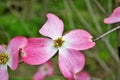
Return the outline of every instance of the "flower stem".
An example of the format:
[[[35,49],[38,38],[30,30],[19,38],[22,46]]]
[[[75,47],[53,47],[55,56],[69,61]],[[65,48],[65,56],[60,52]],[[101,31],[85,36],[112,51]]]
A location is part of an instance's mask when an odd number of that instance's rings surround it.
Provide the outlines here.
[[[114,28],[101,35],[93,40],[95,42],[101,39],[112,32],[117,30],[120,29],[120,26],[118,26]]]

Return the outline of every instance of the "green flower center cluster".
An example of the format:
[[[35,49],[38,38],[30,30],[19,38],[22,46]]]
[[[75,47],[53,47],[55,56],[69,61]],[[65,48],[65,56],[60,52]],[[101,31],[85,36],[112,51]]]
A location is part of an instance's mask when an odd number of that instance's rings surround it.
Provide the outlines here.
[[[64,42],[64,40],[62,40],[62,37],[58,37],[58,38],[54,40],[54,47],[58,48],[62,46]]]
[[[1,54],[0,55],[0,64],[6,64],[8,62],[9,58],[8,59],[8,54],[4,53],[3,53]]]
[[[44,68],[45,73],[47,70],[48,72],[48,67],[46,65]]]

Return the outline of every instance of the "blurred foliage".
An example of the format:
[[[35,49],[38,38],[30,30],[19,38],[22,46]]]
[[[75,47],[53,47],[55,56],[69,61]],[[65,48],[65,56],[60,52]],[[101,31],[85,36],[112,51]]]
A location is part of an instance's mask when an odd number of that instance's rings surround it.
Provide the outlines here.
[[[103,23],[103,19],[113,12],[112,11],[115,7],[115,1],[113,0],[0,0],[0,44],[7,44],[13,37],[18,36],[26,36],[27,38],[34,37],[39,37],[43,36],[39,34],[39,30],[45,22],[47,13],[53,13],[60,17],[63,20],[65,28],[64,32],[67,32],[73,29],[84,29],[88,31],[92,34],[94,38],[113,28],[116,25],[110,26],[112,25],[107,25]],[[117,70],[117,64],[111,55],[111,52],[109,48],[111,46],[113,50],[115,50],[117,55],[117,37],[115,32],[105,38],[97,42],[95,47],[92,49],[88,50],[89,52],[83,51],[81,52],[85,53],[86,59],[86,65],[84,69],[85,70],[89,72],[92,77],[99,78],[95,80],[116,80]],[[10,80],[31,80],[33,76],[36,71],[38,66],[31,66],[24,63],[22,63],[16,71],[11,71],[9,68]],[[52,59],[55,70],[55,76],[51,77],[49,77],[45,80],[65,80],[65,79],[60,72],[58,66],[57,60],[57,56],[53,57]],[[104,63],[109,67],[111,71],[109,72],[106,71],[100,62],[96,57],[97,55],[102,61]],[[89,3],[92,8],[92,11],[91,9],[90,11]],[[99,30],[100,27],[102,31]],[[87,27],[90,26],[90,28]],[[89,54],[90,51],[91,54]]]

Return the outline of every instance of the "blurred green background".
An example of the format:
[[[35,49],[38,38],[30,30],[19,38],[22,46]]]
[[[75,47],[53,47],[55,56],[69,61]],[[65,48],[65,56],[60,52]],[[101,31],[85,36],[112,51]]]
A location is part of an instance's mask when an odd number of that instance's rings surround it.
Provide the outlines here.
[[[64,23],[65,28],[64,32],[67,32],[73,29],[84,29],[88,31],[93,35],[93,39],[113,28],[118,24],[111,25],[107,25],[103,23],[104,18],[108,17],[112,12],[115,7],[119,5],[120,0],[0,0],[0,44],[7,44],[13,37],[18,36],[24,36],[28,38],[33,37],[41,37],[41,36],[38,31],[46,21],[46,13],[53,13],[62,19]],[[86,64],[83,70],[87,71],[91,76],[91,80],[117,80],[119,75],[118,68],[118,62],[119,64],[117,53],[118,53],[117,49],[118,45],[117,36],[116,32],[114,32],[102,39],[96,42],[96,46],[92,49],[84,51],[81,51],[85,54],[86,60]],[[9,80],[32,80],[32,78],[34,74],[37,70],[38,66],[26,65],[28,64],[23,63],[21,64],[20,64],[17,70],[13,71],[9,69]],[[57,56],[59,55],[57,55],[52,58],[53,64],[55,71],[55,75],[52,77],[47,77],[46,80],[66,80],[62,75],[58,67]]]

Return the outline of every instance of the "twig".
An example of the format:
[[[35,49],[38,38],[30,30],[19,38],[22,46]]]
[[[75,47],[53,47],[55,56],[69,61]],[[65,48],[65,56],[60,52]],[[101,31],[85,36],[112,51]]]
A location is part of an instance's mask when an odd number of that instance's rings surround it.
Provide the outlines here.
[[[98,33],[103,33],[102,29],[100,25],[97,21],[96,16],[95,18],[95,14],[92,8],[92,5],[90,4],[90,0],[85,0],[86,4],[88,8],[88,10],[90,14],[92,17],[93,21],[96,26],[96,29],[100,32]],[[119,63],[119,59],[117,55],[116,56],[116,52],[112,46],[107,38],[105,38],[101,40],[105,43],[105,44],[110,52],[110,53],[116,61],[118,63]]]
[[[101,35],[92,41],[96,41],[95,42],[100,39],[104,37],[112,32],[117,30],[120,29],[120,26],[118,26],[114,28],[105,33]]]
[[[105,39],[103,39],[103,40],[111,53],[111,54],[119,65],[119,58],[117,54],[114,53],[116,53],[112,47],[110,46],[109,42]],[[101,39],[112,32],[117,30],[120,29],[120,26],[118,26],[114,28],[105,33],[101,35],[92,41],[94,41],[95,42]]]

